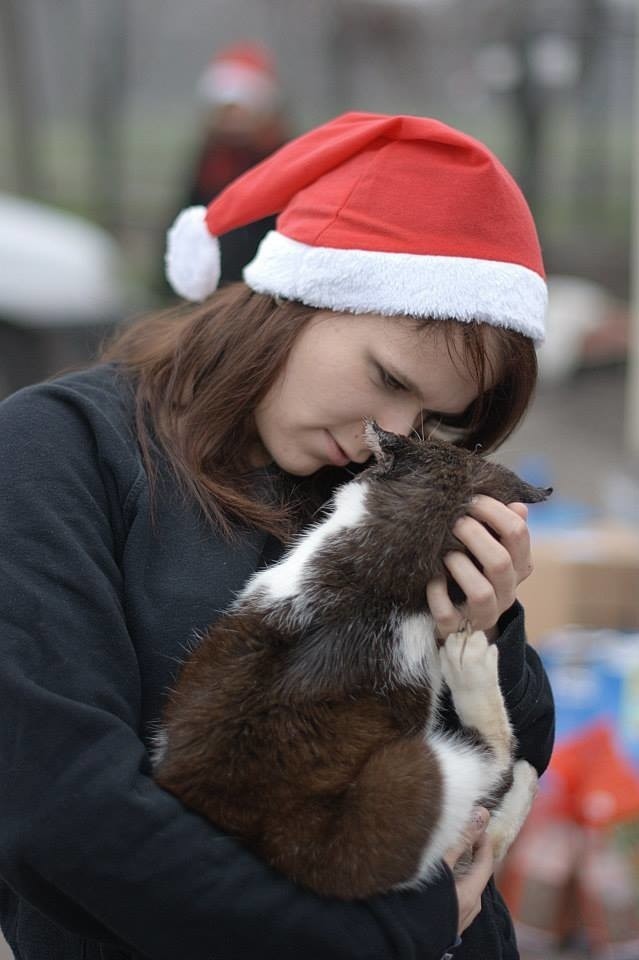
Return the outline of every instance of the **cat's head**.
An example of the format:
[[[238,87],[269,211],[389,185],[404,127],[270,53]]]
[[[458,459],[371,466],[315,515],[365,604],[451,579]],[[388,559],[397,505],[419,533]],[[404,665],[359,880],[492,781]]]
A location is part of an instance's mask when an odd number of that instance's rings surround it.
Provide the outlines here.
[[[384,430],[373,419],[365,422],[366,442],[376,462],[366,473],[371,480],[398,481],[417,497],[419,489],[446,490],[456,489],[468,495],[486,494],[505,503],[516,502],[532,503],[544,501],[551,495],[553,489],[535,486],[520,478],[511,470],[476,453],[438,439],[425,439],[401,436]]]

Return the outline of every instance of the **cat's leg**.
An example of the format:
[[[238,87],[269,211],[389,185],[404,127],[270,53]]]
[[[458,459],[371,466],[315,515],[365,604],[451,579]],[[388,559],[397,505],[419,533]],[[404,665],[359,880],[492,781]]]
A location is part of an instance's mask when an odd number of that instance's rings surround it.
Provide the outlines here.
[[[423,850],[419,870],[405,886],[412,886],[433,877],[446,852],[459,844],[463,837],[475,807],[501,787],[511,770],[514,741],[512,730],[499,684],[497,646],[488,643],[484,632],[464,630],[449,636],[439,651],[441,674],[449,688],[461,723],[471,735],[458,736],[426,729],[425,736],[427,747],[437,757],[441,787],[441,798],[437,822]],[[513,825],[517,819],[518,804],[511,801],[500,819],[499,832],[510,835],[509,812],[513,814]],[[523,782],[518,779],[518,793],[523,793]],[[518,830],[518,825],[513,827],[513,835]]]
[[[496,645],[489,643],[483,631],[473,631],[466,629],[456,633],[450,634],[440,648],[440,657],[443,677],[450,690],[456,712],[463,726],[477,732],[485,745],[490,749],[498,766],[506,773],[512,761],[513,747],[513,733],[499,684],[498,669],[498,650]]]
[[[493,811],[486,831],[492,842],[497,861],[502,860],[521,828],[530,810],[537,790],[538,778],[536,770],[528,761],[522,759],[515,762],[513,769],[513,782],[510,788],[501,801],[498,807]]]
[[[267,817],[259,853],[273,866],[323,895],[349,899],[366,897],[395,888],[414,886],[437,875],[442,868],[442,856],[457,841],[484,786],[484,776],[477,748],[442,734],[431,738],[418,735],[390,739],[373,752],[349,782],[347,788],[336,795],[309,794],[301,805],[298,799],[288,805],[286,797]]]
[[[412,880],[402,886],[410,886],[433,877],[447,850],[460,844],[474,808],[500,787],[510,770],[512,762],[513,735],[498,681],[498,652],[481,631],[463,630],[448,637],[439,651],[442,677],[450,689],[455,708],[462,724],[472,735],[457,736],[426,729],[425,734],[426,747],[436,757],[441,787],[441,795],[437,821],[422,851],[420,865]]]
[[[502,774],[501,766],[487,754],[486,749],[457,735],[440,732],[425,734],[426,749],[436,757],[441,792],[437,819],[433,824],[433,828],[422,850],[419,868],[408,883],[403,883],[404,887],[414,886],[436,875],[447,852],[462,843],[474,810],[500,783]],[[468,847],[472,847],[472,841],[468,837]]]
[[[464,727],[476,730],[495,757],[494,772],[497,776],[495,786],[499,786],[499,777],[507,775],[513,761],[514,739],[498,679],[498,648],[489,642],[482,631],[471,632],[467,630],[449,636],[440,651],[443,676],[450,689],[456,711]],[[525,760],[518,760],[512,768],[512,784],[496,808],[492,811],[487,833],[493,842],[496,858],[502,859],[519,831],[529,811],[536,792],[538,777],[535,769]]]

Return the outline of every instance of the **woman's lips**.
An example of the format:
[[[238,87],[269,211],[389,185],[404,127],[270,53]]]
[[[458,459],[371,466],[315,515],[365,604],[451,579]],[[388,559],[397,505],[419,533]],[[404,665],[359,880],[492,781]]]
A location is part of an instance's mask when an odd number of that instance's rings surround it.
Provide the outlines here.
[[[350,462],[350,458],[336,441],[330,432],[326,430],[328,454],[328,458],[333,465],[340,467],[346,466]]]

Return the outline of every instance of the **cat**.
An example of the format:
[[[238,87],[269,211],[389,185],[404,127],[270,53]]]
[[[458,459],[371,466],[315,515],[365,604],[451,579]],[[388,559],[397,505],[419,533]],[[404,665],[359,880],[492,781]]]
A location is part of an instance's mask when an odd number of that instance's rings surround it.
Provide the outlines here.
[[[477,493],[504,501],[543,501],[551,491],[531,486],[502,466],[439,439],[421,440],[389,434],[370,421],[365,432],[375,463],[335,492],[326,517],[302,534],[279,562],[254,574],[230,608],[205,635],[185,663],[167,705],[154,774],[159,783],[295,881],[323,895],[351,899],[422,884],[435,876],[445,852],[459,843],[476,804],[496,804],[487,829],[501,857],[524,821],[536,789],[537,773],[525,760],[514,761],[515,741],[498,682],[498,650],[482,632],[466,627],[439,642],[427,604],[425,584],[443,571],[443,556],[452,549],[463,549],[450,530]],[[461,732],[448,733],[438,727],[438,701],[447,686],[461,724]]]

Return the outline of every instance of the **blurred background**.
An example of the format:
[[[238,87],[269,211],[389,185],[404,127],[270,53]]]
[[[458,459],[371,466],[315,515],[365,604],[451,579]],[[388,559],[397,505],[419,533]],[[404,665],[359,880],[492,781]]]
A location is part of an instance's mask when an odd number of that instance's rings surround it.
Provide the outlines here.
[[[639,959],[639,231],[639,100],[638,13],[634,0],[369,0],[57,0],[0,0],[0,397],[69,366],[88,361],[113,326],[170,298],[161,278],[164,232],[178,210],[203,190],[209,194],[289,137],[348,109],[433,115],[483,139],[501,158],[525,191],[539,228],[550,284],[549,339],[540,352],[540,386],[528,419],[497,455],[500,460],[556,490],[549,504],[530,510],[537,572],[522,588],[530,632],[551,673],[558,704],[558,748],[534,814],[499,878],[518,924],[523,956]],[[246,235],[228,256],[240,259],[258,238]]]

